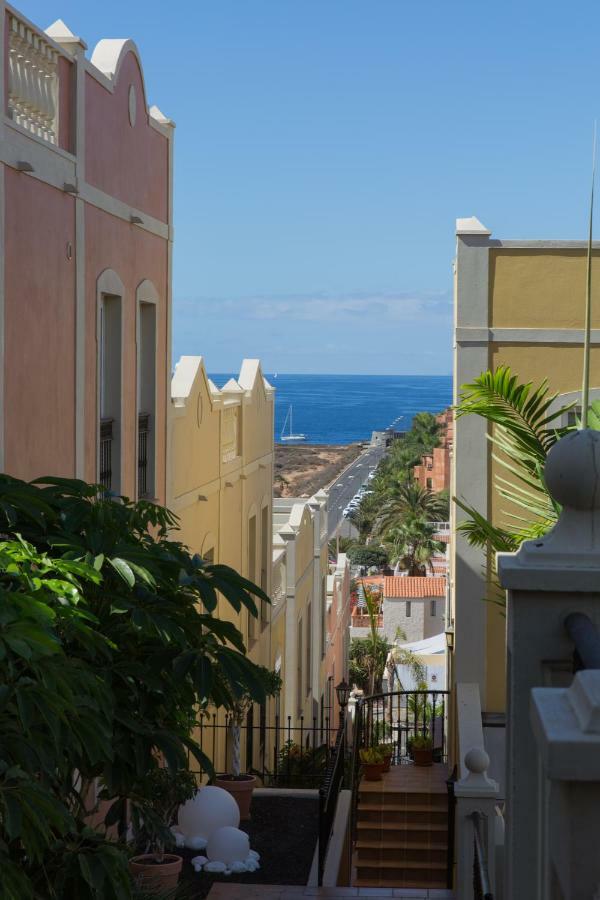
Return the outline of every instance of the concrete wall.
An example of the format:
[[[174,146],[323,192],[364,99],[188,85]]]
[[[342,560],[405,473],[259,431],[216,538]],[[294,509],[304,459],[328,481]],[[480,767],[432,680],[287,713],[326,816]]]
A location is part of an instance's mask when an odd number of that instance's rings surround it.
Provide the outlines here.
[[[444,631],[444,598],[438,597],[433,597],[404,599],[384,597],[383,606],[383,633],[390,642],[395,640],[397,629],[399,628],[406,635],[406,642],[419,641]],[[435,601],[435,615],[431,615],[432,610],[431,604]],[[407,615],[407,604],[410,604],[410,615]]]
[[[489,367],[510,366],[521,382],[532,381],[536,386],[548,378],[551,393],[570,394],[569,400],[577,398],[581,383],[586,263],[586,247],[580,242],[526,242],[493,240],[485,227],[467,229],[459,223],[457,239],[455,325],[455,391]],[[481,552],[467,547],[463,539],[453,536],[451,551],[452,606],[455,634],[453,669],[455,680],[478,682],[485,713],[505,711],[506,648],[504,618],[497,606],[482,602],[487,593],[486,574],[490,570]],[[452,493],[466,500],[496,523],[507,506],[492,485],[500,467],[491,455],[485,421],[471,416],[457,419]],[[592,321],[591,384],[594,389],[600,385],[600,284],[593,282]],[[600,256],[600,248],[594,247],[594,260]],[[453,522],[463,517],[454,510]]]

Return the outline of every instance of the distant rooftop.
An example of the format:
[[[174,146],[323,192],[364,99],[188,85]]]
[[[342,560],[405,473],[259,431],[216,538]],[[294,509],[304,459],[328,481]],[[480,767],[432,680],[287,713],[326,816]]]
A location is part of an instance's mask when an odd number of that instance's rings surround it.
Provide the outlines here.
[[[443,577],[431,577],[423,576],[419,577],[407,576],[389,576],[384,578],[384,584],[383,593],[385,598],[417,598],[444,597],[446,592],[446,579]]]

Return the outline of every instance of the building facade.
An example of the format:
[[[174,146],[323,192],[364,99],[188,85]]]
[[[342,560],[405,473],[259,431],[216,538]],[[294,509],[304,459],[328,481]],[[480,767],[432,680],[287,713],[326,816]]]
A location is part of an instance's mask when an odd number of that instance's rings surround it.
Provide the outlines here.
[[[168,503],[180,520],[180,540],[207,561],[229,565],[271,594],[273,449],[274,390],[264,378],[258,360],[244,360],[237,380],[231,379],[220,389],[208,378],[202,357],[184,356],[176,365],[171,385],[170,457]],[[258,620],[243,611],[238,615],[227,601],[219,600],[218,616],[235,622],[243,633],[249,656],[264,665],[270,665],[270,607],[262,603]]]
[[[328,565],[327,494],[321,490],[311,499],[278,498],[274,499],[273,536],[273,574],[271,648],[272,667],[280,673],[284,684],[281,699],[281,714],[285,722],[289,716],[294,723],[302,717],[308,722],[319,720],[326,703],[322,681],[326,649],[326,615]]]
[[[170,368],[173,125],[155,106],[148,108],[142,65],[134,42],[127,40],[101,40],[87,60],[85,44],[59,20],[44,32],[2,3],[0,21],[5,59],[0,75],[5,114],[0,121],[0,470],[25,479],[49,474],[102,482],[107,489],[128,495],[166,500],[167,374]]]
[[[580,241],[521,241],[496,239],[476,218],[457,220],[457,245],[455,269],[455,347],[454,368],[455,402],[459,399],[461,385],[472,382],[482,371],[508,365],[519,380],[537,385],[547,378],[551,393],[558,393],[557,407],[579,400],[582,374],[582,355],[587,245]],[[490,562],[480,550],[469,546],[453,527],[451,551],[451,613],[455,647],[452,656],[452,681],[479,684],[484,720],[496,717],[500,720],[505,711],[506,657],[506,620],[500,607],[487,601]],[[484,419],[471,415],[456,419],[451,493],[477,509],[484,518],[499,524],[506,504],[494,488],[494,478],[500,471],[488,441],[489,427]],[[592,302],[591,399],[600,397],[600,285],[594,281]],[[486,728],[490,740],[497,740],[502,728]],[[461,519],[460,510],[453,509],[454,524]],[[600,251],[594,247],[595,260]]]
[[[384,578],[382,612],[383,616],[382,633],[391,642],[395,642],[398,632],[406,636],[401,640],[411,642],[420,641],[444,632],[447,581],[446,577],[426,576],[419,577],[403,576],[389,576]]]
[[[449,409],[438,415],[436,419],[441,428],[440,446],[433,449],[432,453],[422,456],[420,464],[414,467],[413,472],[414,480],[424,488],[436,493],[449,490],[453,434],[453,412]]]

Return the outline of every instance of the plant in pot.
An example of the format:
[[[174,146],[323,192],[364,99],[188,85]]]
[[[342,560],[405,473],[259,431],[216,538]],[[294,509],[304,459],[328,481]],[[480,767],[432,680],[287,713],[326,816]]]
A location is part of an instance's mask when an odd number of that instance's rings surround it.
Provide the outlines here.
[[[360,759],[365,780],[370,781],[378,781],[382,780],[382,775],[384,770],[385,764],[383,755],[380,749],[375,746],[370,748],[364,748],[360,750]]]
[[[395,748],[393,743],[384,743],[378,745],[378,749],[379,749],[382,755],[384,763],[384,772],[389,772]]]
[[[136,885],[148,894],[161,894],[173,890],[177,885],[182,868],[183,858],[166,850],[174,846],[175,841],[171,827],[175,824],[178,808],[193,796],[197,789],[196,780],[190,771],[182,769],[173,772],[170,768],[157,766],[150,770],[145,778],[139,781],[131,800],[131,821],[134,837],[134,849],[136,853],[129,861],[129,869]]]
[[[241,727],[256,697],[245,691],[236,693],[232,686],[231,691],[235,698],[230,710],[229,726],[231,738],[231,772],[216,776],[215,784],[232,794],[239,806],[241,820],[248,820],[250,816],[250,808],[253,791],[257,781],[256,776],[241,772]],[[275,696],[280,692],[282,685],[281,677],[277,673],[262,666],[256,666],[258,679],[265,696]]]
[[[426,736],[418,735],[412,739],[412,744],[411,749],[413,761],[416,766],[431,766],[433,763],[433,743],[431,739]]]

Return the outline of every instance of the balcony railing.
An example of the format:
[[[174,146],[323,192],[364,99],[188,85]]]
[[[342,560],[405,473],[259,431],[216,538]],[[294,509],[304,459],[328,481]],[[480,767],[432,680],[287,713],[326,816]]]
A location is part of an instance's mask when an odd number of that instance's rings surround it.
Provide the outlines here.
[[[99,482],[109,492],[112,488],[112,458],[113,436],[113,418],[101,419],[100,426],[100,441],[99,464]]]
[[[58,131],[58,53],[43,37],[15,15],[11,13],[9,17],[8,42],[8,115],[12,120],[38,137],[53,144],[57,143]]]
[[[148,454],[150,430],[150,418],[149,414],[143,413],[138,416],[138,497],[143,498],[149,495],[148,473],[149,467],[148,458]]]

